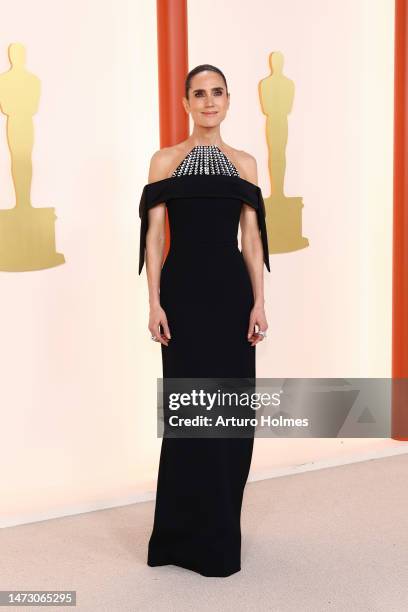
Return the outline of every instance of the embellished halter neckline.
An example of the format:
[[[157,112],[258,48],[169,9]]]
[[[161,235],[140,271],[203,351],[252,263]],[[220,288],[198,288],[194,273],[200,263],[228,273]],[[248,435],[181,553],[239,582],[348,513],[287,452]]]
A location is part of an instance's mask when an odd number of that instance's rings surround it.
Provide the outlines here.
[[[235,166],[217,145],[195,145],[186,156],[174,171],[172,177],[187,175],[217,175],[240,176]]]

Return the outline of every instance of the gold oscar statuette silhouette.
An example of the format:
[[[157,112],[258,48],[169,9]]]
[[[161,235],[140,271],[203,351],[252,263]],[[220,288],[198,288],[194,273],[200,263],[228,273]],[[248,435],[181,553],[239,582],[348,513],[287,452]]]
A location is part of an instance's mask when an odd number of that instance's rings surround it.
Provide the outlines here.
[[[0,111],[7,116],[6,126],[7,138],[11,161],[11,171],[16,200],[13,208],[0,209],[0,271],[25,271],[43,269],[56,266],[65,262],[64,254],[56,252],[55,241],[55,222],[57,218],[53,207],[43,208],[33,207],[31,203],[32,162],[31,158],[34,138],[33,116],[38,110],[41,83],[37,76],[27,71],[25,67],[25,47],[19,43],[11,43],[7,49],[11,67],[8,71],[0,74]]]
[[[284,193],[284,181],[286,166],[286,159],[285,155],[288,136],[288,122],[287,117],[292,108],[295,87],[293,81],[286,77],[282,72],[284,60],[282,52],[272,52],[269,57],[271,74],[259,83],[259,94],[262,111],[266,118],[266,135],[268,150],[268,165],[271,187],[271,195],[265,199],[266,220],[269,248],[269,253],[279,253],[293,251],[307,247],[309,243],[308,239],[302,236],[302,213],[303,203],[301,197],[287,197]]]

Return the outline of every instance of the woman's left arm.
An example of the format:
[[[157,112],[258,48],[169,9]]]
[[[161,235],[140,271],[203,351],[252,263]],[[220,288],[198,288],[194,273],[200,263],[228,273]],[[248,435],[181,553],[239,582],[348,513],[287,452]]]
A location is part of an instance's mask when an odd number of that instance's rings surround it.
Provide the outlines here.
[[[256,324],[261,331],[266,331],[268,327],[264,307],[264,287],[263,268],[264,264],[263,257],[263,250],[258,223],[257,214],[253,207],[243,202],[240,218],[241,234],[241,244],[242,252],[248,271],[251,281],[254,297],[254,305],[251,311],[248,329],[247,339],[253,347],[259,342],[263,340],[263,336],[258,334],[255,328]],[[246,154],[244,159],[241,162],[241,167],[245,170],[245,179],[258,186],[257,163],[253,156]]]

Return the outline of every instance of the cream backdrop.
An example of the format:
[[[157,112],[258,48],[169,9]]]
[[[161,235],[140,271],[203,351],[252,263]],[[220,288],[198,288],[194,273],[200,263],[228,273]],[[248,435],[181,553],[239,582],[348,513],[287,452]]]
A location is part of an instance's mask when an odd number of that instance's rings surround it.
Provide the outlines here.
[[[26,45],[27,68],[41,78],[42,92],[34,130],[32,205],[56,207],[56,248],[65,255],[66,263],[50,270],[1,274],[1,397],[3,432],[1,450],[1,525],[10,525],[147,499],[154,495],[161,439],[156,439],[156,378],[161,376],[160,346],[149,339],[146,275],[137,275],[139,230],[138,205],[151,154],[159,147],[155,2],[126,0],[29,1],[13,0],[2,17],[0,73],[8,69],[7,48],[12,41]],[[264,118],[258,103],[258,82],[269,73],[268,55],[276,49],[285,55],[284,73],[296,83],[295,100],[289,120],[286,194],[304,197],[303,232],[311,246],[299,252],[271,256],[271,274],[265,274],[269,338],[257,348],[257,375],[261,377],[390,376],[391,351],[392,141],[393,101],[393,3],[386,0],[303,0],[203,3],[189,1],[189,67],[209,61],[225,70],[231,93],[231,112],[222,127],[223,140],[257,156],[260,187],[269,196]],[[398,444],[388,440],[257,440],[250,476],[251,480],[402,450]],[[0,207],[7,208],[13,201],[4,115],[0,115]]]

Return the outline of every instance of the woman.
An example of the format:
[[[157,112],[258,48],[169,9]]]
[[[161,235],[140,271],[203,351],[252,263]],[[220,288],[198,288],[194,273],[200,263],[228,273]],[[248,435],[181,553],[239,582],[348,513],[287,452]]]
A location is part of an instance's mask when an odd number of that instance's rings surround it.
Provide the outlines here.
[[[161,344],[163,378],[242,377],[255,380],[255,346],[266,337],[267,322],[264,309],[263,264],[270,270],[263,197],[257,183],[257,167],[254,157],[224,144],[219,129],[229,107],[230,98],[225,77],[217,67],[206,64],[195,68],[187,75],[183,103],[186,112],[191,114],[194,126],[191,136],[181,143],[155,152],[150,163],[148,183],[143,190],[139,211],[141,222],[139,275],[144,265],[145,253],[150,305],[149,328],[152,340]],[[240,517],[243,493],[251,463],[254,435],[247,437],[217,437],[179,438],[163,437],[161,450],[153,530],[150,538],[147,563],[151,566],[171,564],[195,571],[204,576],[229,576],[241,569],[241,542]],[[168,211],[171,239],[169,252],[162,268],[165,239],[165,206]],[[241,252],[236,236],[241,225]]]

